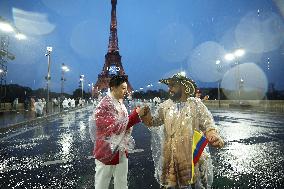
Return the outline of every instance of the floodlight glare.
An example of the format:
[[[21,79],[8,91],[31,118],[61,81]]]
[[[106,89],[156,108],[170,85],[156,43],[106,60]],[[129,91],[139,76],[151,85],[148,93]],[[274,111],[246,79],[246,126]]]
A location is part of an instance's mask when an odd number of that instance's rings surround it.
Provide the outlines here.
[[[47,47],[47,51],[52,52],[52,47]]]
[[[0,29],[5,32],[13,32],[14,30],[12,26],[8,23],[4,22],[0,22]]]
[[[27,38],[24,34],[18,33],[14,36],[19,40],[25,40]]]
[[[234,54],[230,53],[226,54],[224,58],[225,58],[225,59],[230,61],[235,59],[235,58]]]
[[[240,57],[244,55],[245,54],[245,50],[243,49],[237,49],[234,53],[235,56]]]

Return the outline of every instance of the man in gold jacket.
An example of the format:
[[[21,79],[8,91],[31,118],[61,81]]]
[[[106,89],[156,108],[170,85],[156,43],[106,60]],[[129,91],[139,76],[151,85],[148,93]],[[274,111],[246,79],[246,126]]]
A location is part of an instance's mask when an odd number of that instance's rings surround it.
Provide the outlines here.
[[[196,86],[192,80],[181,74],[176,74],[170,78],[160,80],[160,82],[168,85],[170,98],[159,105],[157,108],[155,116],[152,116],[149,108],[146,106],[140,114],[143,123],[152,131],[152,150],[155,167],[155,177],[163,188],[208,188],[207,178],[209,153],[203,152],[198,162],[194,167],[194,175],[192,180],[192,139],[194,130],[196,130],[203,133],[207,139],[209,144],[214,147],[223,147],[224,143],[223,141],[217,132],[212,115],[201,101],[195,98],[190,96],[195,94]]]

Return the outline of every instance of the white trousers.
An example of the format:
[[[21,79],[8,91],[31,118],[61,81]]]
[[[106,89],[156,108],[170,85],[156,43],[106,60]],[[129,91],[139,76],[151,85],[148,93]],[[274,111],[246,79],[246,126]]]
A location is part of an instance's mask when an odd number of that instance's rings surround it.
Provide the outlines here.
[[[127,159],[125,154],[124,152],[120,158],[120,160],[119,164],[115,165],[106,165],[101,162],[97,160],[95,160],[96,167],[95,170],[96,171],[95,176],[95,189],[108,189],[111,178],[114,177],[114,189],[128,189],[127,179],[128,169],[128,157]]]

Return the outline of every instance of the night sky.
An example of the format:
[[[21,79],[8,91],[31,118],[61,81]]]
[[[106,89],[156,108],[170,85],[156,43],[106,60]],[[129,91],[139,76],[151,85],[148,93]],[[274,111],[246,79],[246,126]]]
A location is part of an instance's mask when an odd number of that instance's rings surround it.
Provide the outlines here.
[[[263,92],[267,91],[269,83],[274,83],[276,89],[284,89],[284,84],[282,80],[284,73],[284,18],[284,1],[277,0],[168,0],[118,0],[117,5],[118,36],[119,50],[124,68],[134,89],[145,88],[149,83],[153,85],[152,89],[160,88],[159,79],[170,76],[179,71],[185,71],[187,75],[196,81],[199,87],[217,87],[217,81],[221,82],[221,87],[235,90],[236,79],[242,79],[243,87],[249,90],[257,89]],[[79,76],[84,73],[86,80],[86,92],[88,83],[96,83],[98,74],[102,71],[108,44],[111,9],[111,0],[0,0],[0,15],[11,23],[27,36],[26,40],[17,40],[10,34],[1,32],[1,36],[9,34],[9,51],[15,55],[16,59],[8,62],[8,68],[7,83],[14,83],[30,87],[34,89],[46,87],[46,82],[44,78],[47,74],[47,59],[45,55],[47,46],[52,46],[51,59],[51,91],[60,92],[61,63],[65,63],[71,70],[66,73],[65,92],[72,93],[79,85]],[[245,54],[232,62],[224,59],[225,54],[234,51],[239,48],[244,48]],[[236,70],[241,71],[237,77]]]

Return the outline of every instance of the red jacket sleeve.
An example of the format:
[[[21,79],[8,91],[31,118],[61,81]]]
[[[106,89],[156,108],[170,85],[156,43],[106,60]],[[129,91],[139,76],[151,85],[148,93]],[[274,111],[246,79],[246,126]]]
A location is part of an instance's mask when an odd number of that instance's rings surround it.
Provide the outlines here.
[[[129,120],[128,122],[127,129],[131,128],[131,127],[140,122],[141,122],[140,118],[138,114],[135,109],[134,109],[130,115],[128,116]]]

